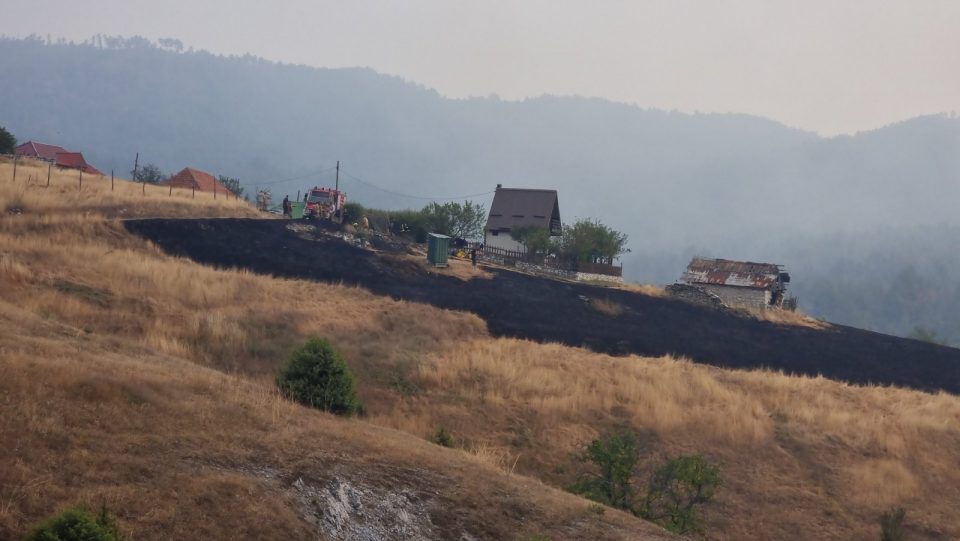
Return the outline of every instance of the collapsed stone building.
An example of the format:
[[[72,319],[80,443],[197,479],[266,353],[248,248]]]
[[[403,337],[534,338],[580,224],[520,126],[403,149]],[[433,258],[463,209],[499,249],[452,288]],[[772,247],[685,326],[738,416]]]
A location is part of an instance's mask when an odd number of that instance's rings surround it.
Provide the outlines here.
[[[676,297],[701,304],[758,310],[772,308],[792,310],[796,308],[796,299],[786,295],[786,288],[790,281],[790,275],[782,269],[782,265],[694,257],[678,283],[668,287],[669,292]]]

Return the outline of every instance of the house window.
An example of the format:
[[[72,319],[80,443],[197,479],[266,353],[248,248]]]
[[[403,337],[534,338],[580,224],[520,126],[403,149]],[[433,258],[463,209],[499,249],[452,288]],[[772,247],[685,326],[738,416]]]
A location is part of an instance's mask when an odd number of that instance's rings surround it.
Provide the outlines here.
[[[491,230],[491,234],[494,236],[498,236],[499,232],[498,230]]]

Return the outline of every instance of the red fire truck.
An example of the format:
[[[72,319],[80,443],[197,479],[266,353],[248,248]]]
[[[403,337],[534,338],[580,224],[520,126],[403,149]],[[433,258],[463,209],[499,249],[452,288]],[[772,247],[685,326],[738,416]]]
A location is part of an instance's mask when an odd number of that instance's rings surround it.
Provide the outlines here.
[[[346,193],[332,188],[322,187],[315,187],[307,192],[305,199],[304,218],[311,219],[315,219],[319,218],[337,221],[342,220],[343,209],[346,202]]]

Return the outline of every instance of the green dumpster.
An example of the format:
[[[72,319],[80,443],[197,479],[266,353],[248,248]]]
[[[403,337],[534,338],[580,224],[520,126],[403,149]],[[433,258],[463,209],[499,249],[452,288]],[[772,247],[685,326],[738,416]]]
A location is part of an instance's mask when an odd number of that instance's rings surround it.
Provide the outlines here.
[[[301,201],[292,201],[291,204],[291,219],[301,219],[303,218],[305,202]]]
[[[446,267],[448,264],[448,258],[450,237],[445,235],[434,233],[428,234],[428,248],[427,259],[429,263],[436,267]]]

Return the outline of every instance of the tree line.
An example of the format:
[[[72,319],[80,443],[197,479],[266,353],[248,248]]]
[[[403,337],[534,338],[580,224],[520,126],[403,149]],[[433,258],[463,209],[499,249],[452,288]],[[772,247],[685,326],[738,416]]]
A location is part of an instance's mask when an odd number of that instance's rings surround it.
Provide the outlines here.
[[[458,239],[483,242],[487,213],[484,205],[467,200],[463,202],[431,203],[418,210],[411,209],[395,211],[367,208],[358,203],[348,203],[345,208],[348,222],[360,222],[364,216],[373,221],[380,220],[391,233],[409,238],[417,242],[425,242],[429,233],[439,233]],[[561,235],[552,237],[546,228],[529,226],[513,229],[510,234],[513,239],[523,243],[530,254],[546,257],[555,257],[569,263],[591,263],[610,264],[629,251],[627,235],[608,226],[595,219],[580,219],[573,224],[563,226]]]
[[[544,227],[528,226],[514,229],[510,233],[512,238],[526,247],[528,252],[546,257],[555,257],[568,263],[594,263],[612,265],[614,261],[630,251],[627,247],[628,235],[607,226],[596,219],[581,219],[570,225],[563,225],[561,236],[553,237]]]

